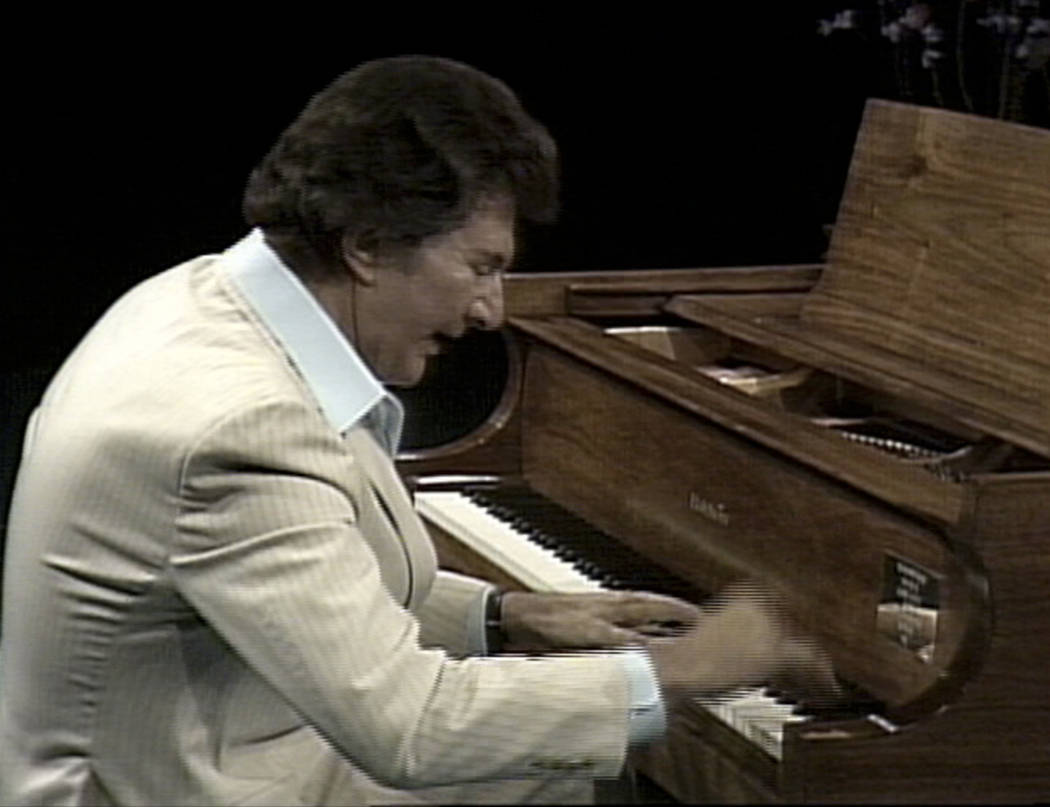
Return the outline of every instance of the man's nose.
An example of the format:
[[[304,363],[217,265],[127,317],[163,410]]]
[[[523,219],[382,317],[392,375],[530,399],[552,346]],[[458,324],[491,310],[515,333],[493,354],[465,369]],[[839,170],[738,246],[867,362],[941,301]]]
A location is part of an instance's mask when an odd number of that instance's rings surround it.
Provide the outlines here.
[[[487,285],[473,302],[470,309],[469,314],[471,325],[478,328],[491,330],[500,327],[504,320],[503,282],[500,274],[494,274],[485,278]]]

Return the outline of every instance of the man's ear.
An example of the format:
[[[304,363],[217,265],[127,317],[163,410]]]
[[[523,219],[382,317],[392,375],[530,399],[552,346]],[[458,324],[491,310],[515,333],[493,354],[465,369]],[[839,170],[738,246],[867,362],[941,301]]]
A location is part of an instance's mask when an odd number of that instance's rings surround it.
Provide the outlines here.
[[[374,243],[369,244],[370,239],[365,239],[360,233],[355,234],[343,233],[340,242],[340,254],[343,262],[357,282],[368,287],[375,283],[378,266],[378,258]]]

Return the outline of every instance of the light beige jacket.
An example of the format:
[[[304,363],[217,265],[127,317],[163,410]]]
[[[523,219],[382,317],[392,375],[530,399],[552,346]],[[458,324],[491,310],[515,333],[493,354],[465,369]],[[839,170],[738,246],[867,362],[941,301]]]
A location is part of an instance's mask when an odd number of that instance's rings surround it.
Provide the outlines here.
[[[0,651],[0,804],[295,804],[304,799],[303,783],[330,749],[386,785],[402,788],[498,778],[618,775],[627,744],[627,685],[621,665],[609,657],[507,658],[449,657],[478,648],[478,635],[467,626],[485,583],[435,571],[434,552],[388,457],[360,423],[343,436],[329,423],[297,368],[225,273],[223,255],[193,260],[146,281],[119,300],[71,355],[47,391],[32,424],[9,522]]]

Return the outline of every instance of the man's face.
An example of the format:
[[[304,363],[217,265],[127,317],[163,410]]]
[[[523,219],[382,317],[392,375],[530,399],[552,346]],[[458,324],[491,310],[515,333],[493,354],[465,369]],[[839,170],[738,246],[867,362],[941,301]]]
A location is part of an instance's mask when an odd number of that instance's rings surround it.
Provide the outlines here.
[[[480,208],[457,230],[425,239],[418,247],[390,260],[376,271],[373,285],[358,286],[356,346],[377,377],[386,384],[411,387],[422,379],[428,357],[438,354],[446,341],[461,337],[470,327],[497,328],[503,321],[502,274],[514,256],[514,219],[511,205],[491,203]]]

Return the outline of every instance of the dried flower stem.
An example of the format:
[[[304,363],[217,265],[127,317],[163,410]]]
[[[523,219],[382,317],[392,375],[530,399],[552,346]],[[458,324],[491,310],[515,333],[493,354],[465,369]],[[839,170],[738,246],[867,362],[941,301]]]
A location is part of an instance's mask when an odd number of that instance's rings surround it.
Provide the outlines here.
[[[966,17],[966,8],[969,0],[960,0],[957,18],[956,43],[956,66],[959,89],[964,103],[968,112],[974,112],[975,108],[967,87],[965,75],[965,63],[963,46]]]

